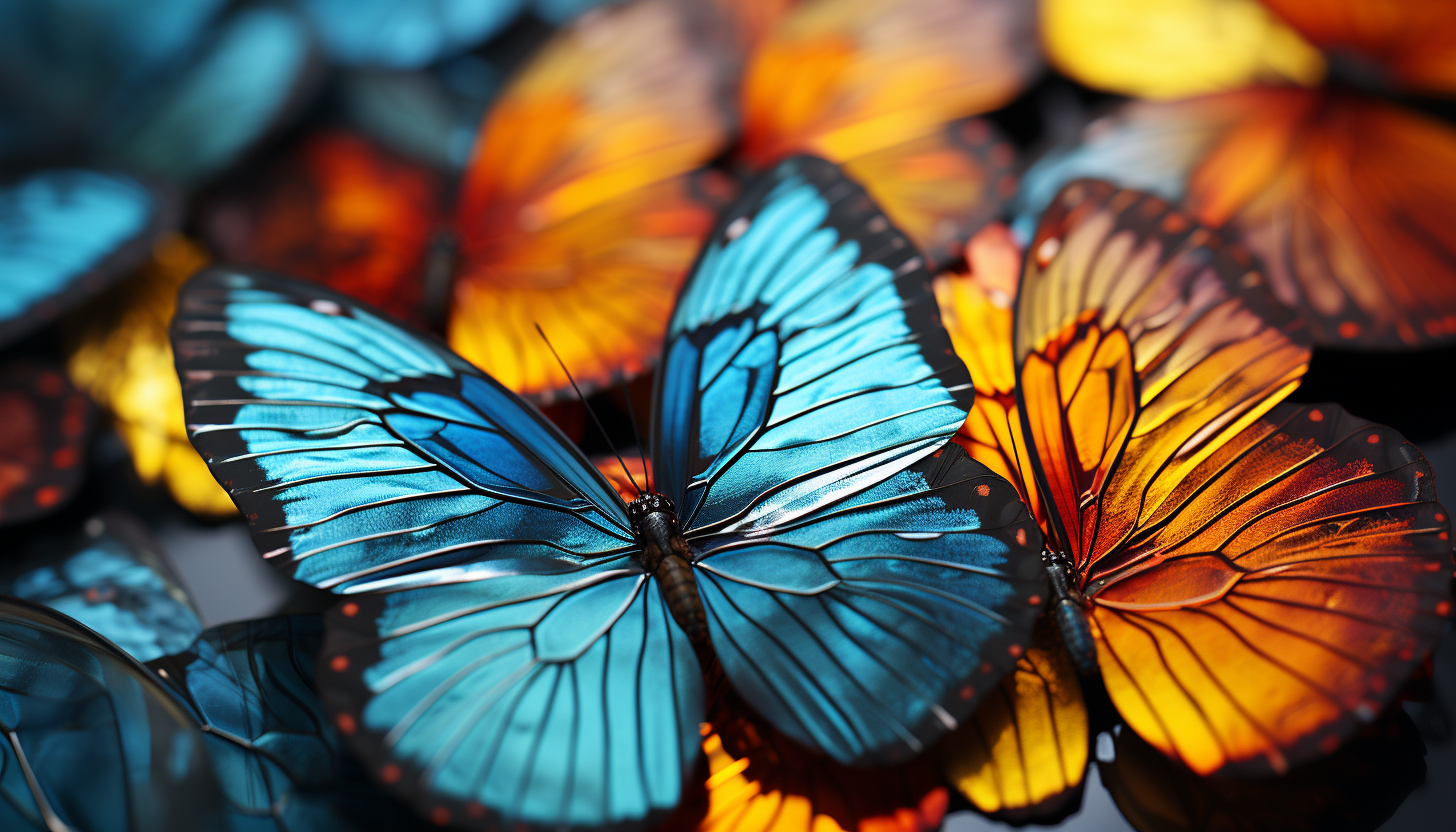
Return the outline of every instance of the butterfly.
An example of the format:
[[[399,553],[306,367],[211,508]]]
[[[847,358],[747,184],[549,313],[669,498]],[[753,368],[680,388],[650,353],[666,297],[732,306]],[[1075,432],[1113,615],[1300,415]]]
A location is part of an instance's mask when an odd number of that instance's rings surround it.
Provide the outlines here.
[[[0,793],[0,825],[9,830],[100,832],[194,832],[224,829],[223,803],[208,762],[202,732],[176,700],[137,660],[70,618],[31,602],[0,596],[0,726],[9,740],[0,744],[0,759],[5,775]]]
[[[186,649],[203,630],[199,616],[185,590],[145,539],[138,523],[122,515],[113,514],[91,518],[79,536],[33,543],[21,560],[8,564],[0,581],[0,593],[42,604],[76,620],[141,662]]]
[[[0,441],[0,524],[23,522],[51,513],[69,501],[82,484],[85,467],[86,444],[95,413],[88,399],[69,384],[58,367],[18,357],[0,365]]]
[[[182,416],[181,395],[167,330],[175,308],[176,294],[183,282],[210,260],[197,243],[179,234],[168,234],[155,244],[148,259],[133,274],[72,315],[64,328],[67,373],[74,384],[105,409],[129,452],[139,480],[150,485],[163,484],[178,503],[193,513],[213,517],[233,516],[236,510],[226,492],[219,488],[187,438]]]
[[[1027,809],[1078,786],[1086,759],[1087,723],[1076,676],[1098,674],[1129,731],[1200,776],[1279,773],[1332,752],[1382,711],[1403,679],[1430,649],[1451,612],[1449,518],[1436,499],[1430,464],[1395,432],[1348,414],[1336,405],[1281,403],[1298,385],[1310,356],[1307,330],[1293,312],[1279,304],[1247,253],[1156,197],[1092,181],[1076,181],[1052,202],[1029,246],[1013,305],[997,303],[973,281],[959,285],[945,316],[979,392],[959,440],[975,458],[1015,482],[1047,534],[1048,569],[1054,589],[1048,613],[1063,636],[1032,640],[1028,662],[1004,683],[1001,711],[980,710],[945,746],[948,767],[971,800],[992,810]],[[1032,772],[1024,785],[997,783],[1018,754]],[[1031,767],[1038,758],[1064,764]]]
[[[954,259],[966,237],[993,218],[1015,188],[1013,147],[989,122],[971,117],[1007,105],[1028,85],[1042,65],[1035,35],[1035,6],[1013,0],[806,0],[787,9],[748,54],[737,93],[741,122],[735,159],[751,170],[762,170],[792,153],[812,153],[842,164],[935,264]]]
[[[374,788],[330,724],[314,686],[314,663],[323,629],[319,616],[298,615],[232,623],[209,629],[183,648],[147,663],[200,726],[234,828],[290,832],[376,830],[405,830],[424,826],[410,810]]]
[[[1029,169],[1015,207],[1028,234],[1036,214],[1067,180],[1088,176],[1147,190],[1183,205],[1200,223],[1226,230],[1256,255],[1278,300],[1301,311],[1319,345],[1389,348],[1423,347],[1456,337],[1456,237],[1441,219],[1456,210],[1456,131],[1450,124],[1369,92],[1447,96],[1456,86],[1451,37],[1456,11],[1450,4],[1271,1],[1107,4],[1062,0],[1047,5],[1042,25],[1051,60],[1076,79],[1108,89],[1175,100],[1131,102],[1088,125],[1078,144],[1056,149]],[[1182,53],[1188,62],[1163,60],[1164,50]],[[1341,82],[1320,84],[1328,74]]]
[[[184,287],[173,334],[191,438],[244,512],[263,556],[290,576],[341,595],[327,618],[319,684],[336,722],[376,778],[440,823],[482,824],[496,818],[539,826],[641,825],[675,807],[700,755],[703,685],[697,649],[710,650],[742,698],[781,733],[844,764],[892,763],[910,758],[955,724],[1021,652],[1045,584],[1037,530],[1009,486],[946,442],[961,424],[974,391],[940,326],[922,259],[860,189],[825,161],[806,157],[785,161],[722,216],[678,300],[663,348],[649,443],[655,491],[625,503],[573,445],[519,397],[445,348],[336,293],[247,270],[213,268]]]

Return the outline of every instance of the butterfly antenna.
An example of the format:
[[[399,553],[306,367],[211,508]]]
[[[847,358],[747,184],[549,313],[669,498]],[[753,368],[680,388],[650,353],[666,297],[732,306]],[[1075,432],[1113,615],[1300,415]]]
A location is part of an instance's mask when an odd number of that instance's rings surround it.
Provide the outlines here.
[[[551,343],[538,323],[533,321],[533,324],[563,371],[579,399],[618,460],[637,494],[641,496],[644,492],[637,483],[625,461],[618,451],[604,427],[595,413],[587,402],[584,395],[567,368],[564,362]]]
[[[642,455],[646,450],[639,431],[631,396],[626,383],[625,377],[619,376],[618,380],[626,403],[635,441],[639,450],[639,457],[642,461],[644,482],[648,482],[647,461]]]

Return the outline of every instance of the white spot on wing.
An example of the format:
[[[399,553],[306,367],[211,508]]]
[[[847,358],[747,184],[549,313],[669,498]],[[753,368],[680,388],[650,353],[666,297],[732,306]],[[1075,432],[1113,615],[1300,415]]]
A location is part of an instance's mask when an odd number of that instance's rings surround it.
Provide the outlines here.
[[[740,216],[729,223],[724,232],[725,239],[730,242],[735,240],[748,230],[750,226],[749,218]]]
[[[309,308],[318,313],[333,316],[341,315],[343,311],[342,307],[336,302],[331,300],[319,298],[309,302]]]

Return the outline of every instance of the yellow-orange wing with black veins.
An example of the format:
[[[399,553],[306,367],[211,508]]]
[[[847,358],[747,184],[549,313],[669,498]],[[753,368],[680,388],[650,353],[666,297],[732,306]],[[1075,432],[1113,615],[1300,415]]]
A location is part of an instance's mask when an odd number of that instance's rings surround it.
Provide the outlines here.
[[[1450,565],[1449,525],[1424,458],[1394,432],[1349,416],[1334,406],[1275,405],[1296,386],[1309,355],[1306,334],[1237,251],[1159,199],[1083,180],[1070,185],[1054,200],[1031,243],[1017,304],[1014,338],[1022,416],[1056,545],[1070,555],[1090,604],[1099,662],[1109,694],[1126,722],[1148,742],[1201,774],[1279,771],[1332,750],[1389,701],[1399,680],[1430,647],[1451,607],[1445,581]]]
[[[1089,734],[1088,715],[1076,670],[1052,619],[1043,615],[1037,623],[1030,648],[1019,659],[1016,667],[958,730],[946,738],[941,747],[941,766],[948,780],[982,811],[1013,822],[1042,821],[1065,811],[1080,792],[1088,762]]]
[[[729,138],[723,91],[728,64],[717,51],[703,47],[712,21],[697,20],[698,6],[666,0],[639,0],[594,11],[558,33],[506,88],[486,118],[464,178],[454,218],[459,258],[448,336],[451,347],[514,391],[546,398],[567,387],[567,378],[534,328],[539,323],[571,373],[588,389],[647,369],[655,358],[680,284],[728,191],[726,180],[692,173],[720,152]]]

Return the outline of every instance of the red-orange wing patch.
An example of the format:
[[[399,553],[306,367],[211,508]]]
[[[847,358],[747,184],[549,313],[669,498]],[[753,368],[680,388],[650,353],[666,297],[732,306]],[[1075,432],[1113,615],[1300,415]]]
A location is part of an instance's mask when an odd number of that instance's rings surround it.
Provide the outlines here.
[[[205,213],[204,228],[220,259],[256,265],[318,282],[420,324],[430,324],[425,308],[427,259],[439,219],[442,184],[434,171],[404,159],[354,133],[323,131],[309,136],[256,180],[246,182],[218,198]]]
[[[1408,88],[1433,92],[1456,92],[1456,5],[1444,0],[1403,0],[1397,3],[1378,0],[1262,0],[1267,5],[1315,45],[1328,52],[1356,56],[1373,65],[1375,71]]]
[[[534,328],[540,324],[572,374],[588,389],[647,368],[654,359],[680,283],[728,190],[722,180],[689,175],[727,144],[727,125],[722,106],[725,64],[718,52],[702,46],[711,39],[693,6],[663,0],[642,0],[598,10],[559,32],[510,84],[487,117],[464,180],[454,220],[460,257],[448,338],[453,348],[513,390],[546,398],[567,386],[567,379]]]
[[[0,367],[0,443],[0,525],[24,521],[52,512],[71,498],[82,483],[85,467],[85,445],[94,416],[90,400],[71,385],[60,368],[22,360],[13,360]]]

